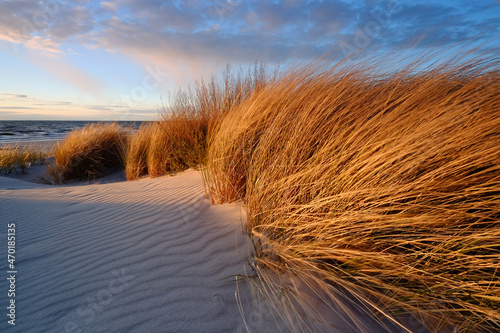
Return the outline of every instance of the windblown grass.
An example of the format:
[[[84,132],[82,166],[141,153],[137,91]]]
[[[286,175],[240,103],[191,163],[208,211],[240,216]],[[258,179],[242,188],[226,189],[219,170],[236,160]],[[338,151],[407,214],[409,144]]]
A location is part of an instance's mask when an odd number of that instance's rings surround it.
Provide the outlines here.
[[[111,124],[91,124],[79,129],[70,132],[64,140],[56,145],[54,155],[55,165],[50,169],[51,175],[56,183],[64,182],[71,179],[84,180],[89,180],[98,178],[106,175],[120,168],[124,168],[124,160],[126,151],[128,136],[128,131],[115,122]]]
[[[4,174],[15,173],[19,171],[24,173],[28,170],[30,166],[34,164],[43,163],[50,153],[33,146],[22,147],[17,145],[8,145],[0,149],[0,174]]]
[[[202,81],[196,82],[193,89],[178,92],[172,95],[168,102],[168,107],[161,108],[161,120],[139,130],[136,137],[132,139],[127,156],[127,179],[137,179],[147,171],[151,177],[156,177],[166,174],[171,174],[191,168],[199,168],[204,162],[206,154],[208,133],[214,128],[229,110],[235,107],[252,93],[262,87],[270,79],[263,64],[257,64],[246,72],[241,69],[234,72],[228,64],[221,80],[214,76],[208,82]]]
[[[128,180],[134,180],[145,174],[149,174],[152,177],[156,177],[166,174],[170,174],[182,171],[191,167],[196,169],[201,163],[204,155],[206,142],[206,128],[208,121],[199,117],[195,114],[190,114],[186,112],[179,112],[167,119],[165,115],[164,120],[151,123],[141,126],[137,134],[132,137],[127,151],[126,164],[126,175]]]
[[[207,131],[202,129],[203,123],[194,116],[177,114],[172,119],[155,122],[141,126],[137,134],[132,137],[127,151],[126,164],[126,175],[128,180],[136,180],[141,176],[147,174],[154,178],[166,174],[170,174],[182,171],[192,167],[194,168],[199,167],[204,148],[202,141]]]
[[[433,332],[458,326],[459,332],[498,332],[500,325],[500,80],[498,60],[469,53],[458,59],[443,62],[431,68],[425,66],[433,59],[423,58],[398,71],[381,72],[382,62],[351,65],[343,63],[333,67],[315,66],[296,70],[287,76],[270,82],[230,111],[209,138],[205,175],[207,190],[213,202],[229,202],[244,198],[248,207],[247,230],[254,240],[258,265],[285,276],[297,278],[321,291],[322,302],[332,308],[352,299],[352,306],[364,308],[397,326],[409,328],[400,315],[408,312]],[[293,285],[283,288],[275,288],[265,274],[259,273],[264,282],[261,289],[280,305],[284,319],[297,331],[307,330],[307,324],[299,317],[310,316],[309,320],[324,321]]]

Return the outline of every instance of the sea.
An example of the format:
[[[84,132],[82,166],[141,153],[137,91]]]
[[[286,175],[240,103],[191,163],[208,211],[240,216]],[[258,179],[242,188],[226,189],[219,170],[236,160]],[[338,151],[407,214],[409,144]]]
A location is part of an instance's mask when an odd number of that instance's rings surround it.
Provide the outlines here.
[[[107,121],[0,121],[0,143],[12,143],[33,141],[59,140],[64,138],[67,134],[73,130],[81,128],[89,124],[96,123],[117,123],[123,126],[132,128],[133,129],[138,129],[142,122],[138,121],[119,121],[115,122]]]

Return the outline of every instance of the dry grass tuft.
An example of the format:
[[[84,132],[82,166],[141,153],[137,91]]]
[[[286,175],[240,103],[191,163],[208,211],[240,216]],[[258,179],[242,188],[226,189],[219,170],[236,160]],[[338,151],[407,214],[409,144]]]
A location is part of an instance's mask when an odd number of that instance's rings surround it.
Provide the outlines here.
[[[141,125],[137,133],[131,137],[129,144],[127,148],[125,173],[126,173],[127,180],[137,180],[143,175],[147,174],[148,170],[148,153],[155,125],[156,124],[147,122]]]
[[[163,115],[162,128],[173,137],[176,144],[174,148],[174,154],[180,158],[189,167],[199,166],[204,163],[206,155],[208,133],[213,132],[218,126],[220,122],[230,110],[236,107],[252,94],[259,90],[270,80],[264,64],[256,64],[253,68],[249,67],[246,72],[241,68],[237,71],[233,71],[228,63],[221,80],[213,76],[209,82],[202,81],[196,82],[194,90],[180,91],[171,98],[170,108],[163,108]]]
[[[455,326],[462,332],[497,332],[500,328],[500,79],[499,62],[469,52],[459,59],[426,68],[432,58],[423,58],[398,71],[381,72],[382,63],[367,63],[360,65],[339,64],[333,67],[315,66],[297,70],[285,77],[270,82],[230,111],[209,139],[206,171],[207,189],[213,201],[221,203],[243,198],[248,206],[247,232],[254,238],[257,264],[278,273],[292,274],[306,282],[313,280],[325,304],[338,303],[339,290],[355,299],[354,303],[402,327],[408,327],[399,314],[410,313],[433,332]],[[288,294],[283,290],[273,294],[287,310],[282,311],[284,318],[295,325],[297,321],[286,317],[293,313],[311,316],[311,320],[322,320],[299,295],[299,290],[290,285]]]
[[[156,177],[166,174],[171,174],[191,168],[199,168],[204,162],[206,154],[208,133],[218,126],[219,122],[229,110],[235,107],[251,94],[266,83],[268,75],[263,64],[257,64],[246,72],[242,70],[233,71],[228,64],[221,80],[214,76],[208,82],[202,81],[196,82],[194,89],[190,88],[186,91],[179,91],[171,96],[168,105],[161,110],[161,120],[138,131],[137,136],[133,138],[127,154],[127,179],[137,179],[144,173],[147,165],[147,171],[151,177]]]
[[[124,160],[128,138],[128,131],[116,123],[110,124],[90,124],[81,129],[72,131],[64,140],[56,145],[54,153],[55,166],[50,169],[51,175],[56,183],[61,183],[71,179],[84,180],[89,180],[98,178],[106,175],[124,166]]]
[[[173,121],[169,122],[164,121],[156,123],[152,130],[150,143],[148,151],[148,158],[147,160],[148,172],[151,177],[157,177],[164,174],[173,173],[185,170],[189,168],[188,163],[184,153],[189,154],[190,152],[182,150],[188,143],[184,141],[185,137],[182,129],[185,125],[187,128],[188,123],[178,122]]]
[[[0,149],[0,174],[6,174],[15,173],[19,171],[25,173],[32,164],[43,163],[50,153],[47,151],[41,150],[35,146],[31,146],[23,147],[16,145],[8,145]]]

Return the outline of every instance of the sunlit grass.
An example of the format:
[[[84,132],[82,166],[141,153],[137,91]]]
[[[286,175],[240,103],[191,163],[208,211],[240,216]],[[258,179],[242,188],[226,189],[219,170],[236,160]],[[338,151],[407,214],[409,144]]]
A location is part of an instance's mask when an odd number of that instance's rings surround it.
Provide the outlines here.
[[[147,174],[148,164],[147,166],[148,153],[152,135],[154,129],[155,123],[148,122],[141,125],[137,133],[131,137],[127,148],[125,169],[127,180],[137,180],[141,176]]]
[[[7,145],[1,148],[0,149],[0,174],[8,174],[20,172],[23,173],[27,172],[30,166],[43,163],[49,155],[49,151],[42,150],[34,145],[26,146],[14,145]]]
[[[352,304],[358,303],[379,317],[405,327],[400,315],[408,312],[433,332],[456,326],[460,332],[496,332],[500,327],[500,78],[497,61],[477,56],[464,64],[448,61],[432,68],[426,67],[430,59],[424,57],[402,70],[382,72],[385,63],[343,64],[331,67],[318,65],[299,69],[280,79],[271,82],[229,112],[209,138],[205,175],[207,189],[213,202],[223,203],[241,199],[248,205],[247,231],[254,241],[258,266],[276,273],[286,281],[293,277],[316,287],[326,305],[339,304],[341,295],[350,295]],[[307,331],[307,321],[297,317],[308,315],[309,322],[324,320],[293,284],[276,287],[259,268],[263,292],[271,297],[293,330]]]
[[[91,124],[79,129],[71,131],[67,137],[56,145],[54,151],[54,155],[55,165],[50,168],[51,176],[56,183],[64,182],[71,179],[84,180],[89,180],[98,178],[108,174],[118,169],[123,168],[128,138],[128,131],[116,123],[111,124]]]
[[[269,80],[269,75],[266,71],[264,65],[256,64],[252,69],[235,71],[228,65],[221,80],[214,76],[208,81],[199,81],[191,88],[185,91],[179,91],[171,95],[167,105],[160,110],[161,117],[160,121],[143,126],[132,140],[128,150],[126,166],[127,180],[137,179],[147,172],[152,177],[175,173],[191,168],[198,168],[204,164],[206,154],[208,133],[212,131],[228,112],[261,87]]]
[[[408,315],[432,331],[457,329],[461,332],[497,332],[500,328],[500,224],[500,78],[498,60],[465,52],[463,56],[429,67],[432,55],[420,59],[401,70],[385,67],[386,62],[322,64],[299,68],[283,76],[270,76],[256,67],[254,72],[233,74],[228,70],[222,80],[201,81],[191,90],[174,94],[159,121],[143,125],[133,137],[117,125],[91,125],[71,133],[55,149],[52,175],[56,181],[97,178],[125,165],[127,179],[137,179],[146,173],[154,177],[201,166],[207,191],[212,202],[222,203],[243,200],[247,206],[247,232],[254,242],[256,271],[261,293],[271,301],[293,331],[308,331],[311,323],[329,325],[323,313],[315,308],[319,302],[328,309],[342,309],[342,315],[351,316],[353,326],[361,331],[363,324],[348,307],[357,307],[400,329],[410,329]],[[314,303],[304,291],[304,286],[316,296]]]

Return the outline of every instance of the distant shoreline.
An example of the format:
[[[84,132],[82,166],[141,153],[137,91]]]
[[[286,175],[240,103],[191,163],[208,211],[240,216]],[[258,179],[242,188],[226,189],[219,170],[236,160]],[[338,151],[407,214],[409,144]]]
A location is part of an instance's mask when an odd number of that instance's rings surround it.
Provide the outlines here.
[[[64,139],[68,134],[77,129],[80,129],[90,124],[98,124],[117,123],[121,126],[136,129],[140,127],[143,122],[129,121],[118,121],[114,122],[96,121],[4,121],[0,120],[0,147],[13,143],[25,146],[25,142],[51,141]]]
[[[0,142],[0,149],[11,146],[24,148],[25,147],[33,146],[41,150],[49,150],[53,148],[58,142],[62,140],[63,139],[54,139],[50,140],[36,140],[28,141],[6,142]]]

